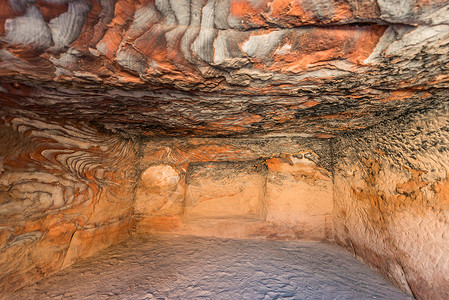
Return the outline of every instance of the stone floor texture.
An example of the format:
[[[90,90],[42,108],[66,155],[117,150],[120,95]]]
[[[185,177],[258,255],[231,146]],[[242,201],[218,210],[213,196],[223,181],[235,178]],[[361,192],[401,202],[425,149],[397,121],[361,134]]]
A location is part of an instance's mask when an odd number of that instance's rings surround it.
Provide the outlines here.
[[[10,299],[412,299],[336,245],[319,242],[223,239],[175,235],[139,235],[89,258],[14,294]]]

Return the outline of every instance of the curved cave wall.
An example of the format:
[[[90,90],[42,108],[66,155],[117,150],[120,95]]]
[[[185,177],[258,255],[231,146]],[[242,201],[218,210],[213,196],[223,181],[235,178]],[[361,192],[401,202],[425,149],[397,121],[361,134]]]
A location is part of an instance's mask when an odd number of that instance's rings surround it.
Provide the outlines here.
[[[404,290],[412,293],[417,299],[445,299],[449,294],[449,262],[447,254],[449,247],[449,201],[447,187],[448,182],[449,136],[449,107],[447,103],[435,109],[428,111],[420,111],[358,134],[341,137],[336,143],[336,163],[334,181],[334,224],[336,241],[349,251],[384,274]]]
[[[448,148],[449,46],[448,1],[320,0],[159,0],[60,0],[17,1],[0,0],[0,298],[137,233],[174,233],[225,237],[322,240],[339,244],[418,299],[449,299],[449,263]]]
[[[134,143],[102,134],[85,124],[63,124],[22,117],[3,119],[0,128],[0,296],[18,289],[70,265],[79,260],[127,238],[132,228],[133,196],[135,181],[135,167],[136,147]]]

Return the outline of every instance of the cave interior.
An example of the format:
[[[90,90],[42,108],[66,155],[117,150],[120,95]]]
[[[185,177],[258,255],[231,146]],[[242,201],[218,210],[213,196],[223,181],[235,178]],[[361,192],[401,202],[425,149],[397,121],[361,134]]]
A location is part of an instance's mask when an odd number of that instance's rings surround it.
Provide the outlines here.
[[[324,241],[341,247],[416,299],[449,299],[449,3],[444,0],[290,0],[0,0],[0,299],[135,235],[164,234],[240,239]]]

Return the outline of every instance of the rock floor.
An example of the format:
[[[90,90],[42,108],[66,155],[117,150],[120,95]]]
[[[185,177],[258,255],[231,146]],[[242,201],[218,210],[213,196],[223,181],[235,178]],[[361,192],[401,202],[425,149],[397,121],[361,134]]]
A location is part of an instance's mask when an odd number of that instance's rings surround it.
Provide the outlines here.
[[[125,242],[107,249],[99,254],[83,261],[13,295],[12,299],[410,299],[407,295],[354,258],[350,254],[334,245],[318,242],[279,241],[261,240],[239,240],[170,235],[159,235],[155,236],[135,236]]]

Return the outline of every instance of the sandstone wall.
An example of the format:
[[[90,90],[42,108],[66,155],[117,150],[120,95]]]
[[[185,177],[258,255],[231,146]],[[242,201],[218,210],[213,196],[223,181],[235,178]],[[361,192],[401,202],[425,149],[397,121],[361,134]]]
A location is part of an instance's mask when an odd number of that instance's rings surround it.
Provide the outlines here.
[[[134,181],[135,147],[133,143],[104,135],[93,129],[86,124],[46,122],[26,117],[0,119],[0,298],[5,295],[70,265],[79,260],[122,240],[128,236],[132,223]]]
[[[336,144],[336,163],[334,187],[334,223],[337,242],[395,282],[406,291],[410,292],[419,299],[449,299],[449,181],[448,177],[449,163],[449,108],[446,104],[438,109],[429,111],[421,111],[412,116],[405,116],[397,120],[359,134],[348,135],[339,139]]]
[[[137,222],[136,226],[137,232],[167,231],[171,232],[229,237],[268,237],[275,238],[332,239],[332,189],[330,148],[327,140],[280,137],[261,139],[217,139],[166,139],[150,141],[144,144],[140,166],[141,176],[137,187],[135,210]]]
[[[370,127],[385,119],[405,113],[418,104],[426,106],[431,101],[445,101],[449,82],[448,60],[449,28],[448,21],[449,3],[445,0],[289,0],[144,0],[71,0],[13,1],[1,0],[0,5],[0,93],[8,95],[8,101],[0,98],[1,107],[19,107],[45,117],[97,122],[113,132],[129,136],[247,136],[284,133],[301,134],[314,137],[334,137],[345,131]]]

